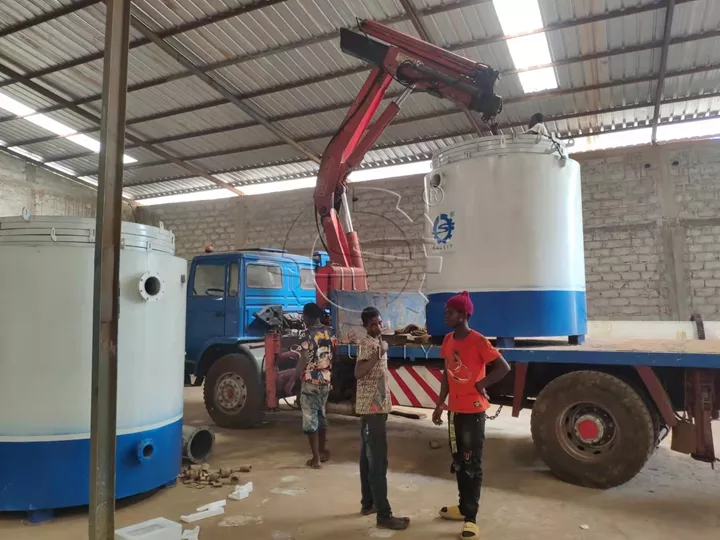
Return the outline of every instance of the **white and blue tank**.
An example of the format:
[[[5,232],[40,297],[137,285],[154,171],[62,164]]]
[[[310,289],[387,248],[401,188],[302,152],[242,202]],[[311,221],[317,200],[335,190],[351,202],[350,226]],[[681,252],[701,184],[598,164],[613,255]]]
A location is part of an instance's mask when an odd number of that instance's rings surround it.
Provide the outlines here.
[[[470,326],[487,336],[499,338],[501,344],[511,343],[514,338],[567,337],[573,342],[583,341],[587,326],[580,165],[567,157],[562,143],[537,134],[521,134],[510,137],[494,136],[462,143],[446,148],[435,155],[431,172],[426,176],[424,197],[428,219],[428,271],[425,282],[428,301],[426,309],[428,331],[432,335],[442,335],[448,331],[444,321],[444,304],[451,296],[463,290],[468,290],[475,307]]]
[[[25,217],[0,219],[0,412],[0,463],[4,464],[0,480],[0,511],[32,511],[89,504],[91,369],[95,220],[64,217]],[[165,229],[123,222],[120,267],[120,298],[118,355],[117,442],[116,496],[120,498],[144,492],[175,481],[181,466],[182,422],[183,406],[186,261],[175,256],[174,235]]]

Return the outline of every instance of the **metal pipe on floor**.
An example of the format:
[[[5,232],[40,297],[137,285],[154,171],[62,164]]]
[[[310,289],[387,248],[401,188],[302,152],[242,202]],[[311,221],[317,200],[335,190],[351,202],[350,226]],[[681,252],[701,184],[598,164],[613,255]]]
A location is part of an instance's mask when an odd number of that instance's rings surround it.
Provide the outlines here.
[[[123,156],[124,150],[129,36],[131,0],[107,0],[101,132],[101,145],[97,207],[94,270],[90,459],[89,540],[112,540],[114,536],[117,397],[117,362],[119,295],[119,268],[122,213]]]
[[[184,425],[182,427],[182,457],[195,464],[205,463],[213,451],[215,436],[209,427],[199,427]]]

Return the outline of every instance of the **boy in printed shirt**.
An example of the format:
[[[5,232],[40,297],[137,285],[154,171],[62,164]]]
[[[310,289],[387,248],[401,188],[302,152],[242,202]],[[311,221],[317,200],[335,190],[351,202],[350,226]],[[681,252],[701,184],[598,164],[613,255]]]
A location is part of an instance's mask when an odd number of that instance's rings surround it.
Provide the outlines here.
[[[329,452],[326,447],[327,428],[326,405],[330,389],[333,356],[336,339],[332,328],[321,323],[323,311],[316,303],[307,303],[303,309],[303,318],[307,329],[302,337],[301,346],[301,354],[296,367],[296,376],[288,383],[289,393],[298,377],[302,379],[300,405],[302,412],[302,430],[308,437],[312,458],[307,462],[307,466],[316,469],[321,468],[321,463],[329,460]]]
[[[456,475],[459,494],[459,506],[442,507],[439,515],[445,519],[464,522],[461,538],[465,540],[475,540],[479,538],[479,531],[476,522],[482,482],[482,454],[485,435],[485,412],[489,406],[486,389],[499,381],[510,371],[510,367],[497,349],[483,336],[469,327],[468,320],[473,312],[473,305],[466,291],[447,300],[445,314],[446,324],[455,330],[445,336],[441,350],[445,365],[440,395],[433,416],[433,423],[442,425],[442,414],[445,401],[449,396],[448,411],[449,437],[453,461],[452,470]],[[486,366],[491,363],[492,367],[486,375]]]
[[[355,370],[357,385],[355,411],[361,418],[361,446],[360,469],[362,499],[361,504],[361,514],[368,515],[377,512],[377,526],[393,530],[405,530],[409,525],[410,519],[393,516],[387,497],[387,449],[386,422],[392,407],[388,383],[387,350],[389,345],[381,339],[383,324],[379,311],[373,307],[366,307],[360,316],[367,335],[361,340]]]

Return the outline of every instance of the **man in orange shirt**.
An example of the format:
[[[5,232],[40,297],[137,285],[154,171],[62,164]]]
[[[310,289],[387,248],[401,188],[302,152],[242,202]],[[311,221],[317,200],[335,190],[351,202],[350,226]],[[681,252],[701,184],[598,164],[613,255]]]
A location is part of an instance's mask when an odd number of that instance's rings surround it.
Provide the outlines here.
[[[510,371],[510,367],[497,349],[483,336],[469,327],[468,320],[473,312],[473,305],[467,291],[448,299],[445,311],[446,324],[455,330],[445,336],[440,353],[446,362],[440,394],[433,416],[433,423],[442,425],[442,414],[445,401],[449,396],[448,411],[449,438],[453,460],[451,469],[456,475],[459,494],[459,506],[442,507],[439,515],[445,519],[464,522],[461,538],[465,540],[479,539],[479,532],[476,522],[482,482],[482,454],[485,435],[485,412],[489,406],[486,388],[498,382]],[[493,366],[486,375],[486,366],[492,362]]]

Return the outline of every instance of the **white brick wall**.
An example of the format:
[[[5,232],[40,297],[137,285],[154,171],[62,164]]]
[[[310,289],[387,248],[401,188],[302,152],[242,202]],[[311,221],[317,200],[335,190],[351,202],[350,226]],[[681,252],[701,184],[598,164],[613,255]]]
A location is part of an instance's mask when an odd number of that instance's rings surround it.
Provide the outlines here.
[[[647,166],[649,162],[643,152],[624,155],[610,155],[606,157],[594,156],[582,161],[582,181],[584,224],[586,228],[603,227],[613,225],[633,224],[659,218],[661,214],[652,168]]]
[[[668,157],[670,164],[679,216],[685,228],[685,247],[684,258],[685,278],[689,284],[691,310],[709,318],[717,319],[720,312],[720,143],[715,142],[692,146],[672,152]]]
[[[588,300],[588,316],[592,319],[624,319],[659,320],[668,318],[667,286],[664,279],[663,246],[657,234],[650,230],[629,228],[627,230],[609,231],[598,229],[585,234],[587,296]]]
[[[97,192],[92,189],[72,182],[50,172],[0,152],[0,217],[21,216],[23,208],[27,208],[32,215],[86,217],[95,217]],[[128,205],[124,205],[124,220],[135,221],[133,213]]]
[[[720,225],[707,225],[705,226],[695,226],[687,229],[686,234],[685,265],[687,278],[692,291],[691,304],[693,311],[716,320],[720,309]]]
[[[21,214],[23,208],[27,208],[33,215],[53,215],[90,217],[94,216],[95,199],[96,195],[95,191],[74,184],[69,181],[4,154],[0,154],[0,216],[16,216]]]
[[[588,311],[592,319],[641,320],[662,320],[684,318],[688,309],[710,316],[720,313],[720,141],[666,145],[659,148],[641,147],[575,156],[582,165]],[[150,211],[177,234],[178,254],[189,258],[202,251],[205,242],[212,242],[217,250],[247,247],[284,247],[293,252],[310,254],[317,236],[310,189],[219,201],[153,207]],[[352,189],[354,225],[361,237],[371,287],[378,290],[418,290],[422,284],[424,258],[421,241],[424,227],[421,177],[357,184]]]
[[[157,206],[144,211],[144,219],[155,222],[162,220],[167,228],[175,232],[177,255],[189,258],[203,252],[205,244],[212,244],[217,251],[254,247],[270,247],[283,248],[295,253],[311,255],[314,250],[323,249],[317,233],[311,188],[295,191],[205,202]],[[353,224],[361,235],[367,273],[371,287],[378,290],[419,290],[422,284],[424,261],[420,241],[423,231],[422,176],[383,182],[371,182],[355,185],[348,196],[353,206]]]
[[[680,219],[709,218],[720,218],[720,141],[712,141],[690,145],[668,152],[667,161],[673,181],[675,197],[678,205]]]

